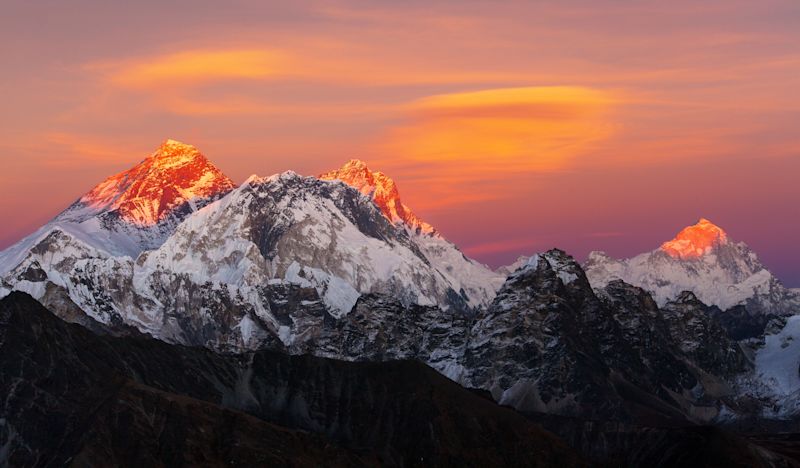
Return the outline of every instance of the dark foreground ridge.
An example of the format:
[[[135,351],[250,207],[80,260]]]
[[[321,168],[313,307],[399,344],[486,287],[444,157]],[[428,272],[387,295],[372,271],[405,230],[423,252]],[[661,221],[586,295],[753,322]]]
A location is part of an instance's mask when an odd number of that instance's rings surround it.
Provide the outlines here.
[[[204,349],[171,345],[151,339],[96,335],[79,326],[63,322],[24,293],[13,293],[0,302],[0,393],[4,396],[0,413],[0,458],[13,466],[276,466],[441,465],[452,466],[582,466],[584,461],[560,440],[523,416],[453,383],[421,363],[410,361],[382,363],[351,363],[307,356],[291,356],[268,351],[239,355],[219,355]]]
[[[0,302],[0,431],[0,465],[25,466],[559,466],[800,466],[784,454],[794,455],[798,451],[791,438],[752,441],[712,427],[644,427],[535,414],[524,415],[496,404],[485,394],[461,387],[419,362],[352,363],[308,356],[291,356],[271,351],[235,355],[170,344],[146,338],[96,335],[82,327],[61,321],[25,293],[13,293]]]

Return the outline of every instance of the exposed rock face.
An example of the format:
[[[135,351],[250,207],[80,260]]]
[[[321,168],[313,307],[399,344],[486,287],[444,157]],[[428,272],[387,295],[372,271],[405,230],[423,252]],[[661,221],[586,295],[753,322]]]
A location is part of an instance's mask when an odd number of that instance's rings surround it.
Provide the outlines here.
[[[464,389],[421,364],[408,361],[385,363],[348,363],[306,356],[295,357],[268,351],[235,355],[218,355],[204,349],[176,346],[150,339],[97,336],[79,326],[63,323],[26,295],[15,292],[0,302],[0,393],[0,459],[12,465],[179,465],[213,464],[372,465],[495,465],[575,466],[583,463],[561,441],[516,413]]]
[[[446,312],[434,307],[415,306],[405,307],[396,300],[381,295],[367,295],[361,297],[351,313],[339,320],[329,316],[318,323],[304,325],[310,332],[289,349],[293,353],[306,353],[321,356],[354,361],[381,361],[401,359],[415,359],[425,363],[454,380],[458,380],[463,374],[462,359],[472,320],[462,314]]]
[[[597,297],[579,266],[563,252],[554,250],[533,258],[509,278],[490,307],[479,315],[471,333],[464,362],[467,372],[464,381],[468,386],[489,389],[498,401],[525,410],[603,419],[652,421],[677,419],[710,420],[719,413],[724,385],[723,381],[713,376],[722,369],[728,375],[744,369],[744,357],[720,328],[709,323],[710,317],[698,315],[699,328],[708,327],[722,349],[721,353],[708,356],[696,347],[683,349],[675,344],[690,338],[687,331],[671,325],[648,294],[642,290],[621,282],[610,283]]]
[[[731,339],[737,341],[741,341],[755,339],[763,339],[765,334],[778,331],[786,323],[786,317],[750,311],[746,306],[741,305],[725,310],[723,310],[715,306],[710,307],[708,311],[711,317],[725,329]]]
[[[687,291],[678,296],[676,300],[668,302],[661,310],[664,317],[667,321],[671,338],[674,343],[701,368],[712,375],[728,379],[744,371],[747,367],[747,362],[740,348],[731,338],[726,330],[713,318],[712,309],[699,301],[693,293]]]
[[[596,343],[580,332],[582,317],[581,304],[585,298],[565,298],[570,283],[565,284],[545,256],[538,256],[533,262],[510,277],[500,290],[492,305],[477,317],[465,357],[465,365],[469,370],[464,380],[467,386],[490,389],[494,397],[503,403],[523,409],[572,414],[590,409],[590,403],[599,403],[600,407],[590,410],[597,413],[613,413],[618,409],[619,403],[606,377],[609,371],[603,363]]]

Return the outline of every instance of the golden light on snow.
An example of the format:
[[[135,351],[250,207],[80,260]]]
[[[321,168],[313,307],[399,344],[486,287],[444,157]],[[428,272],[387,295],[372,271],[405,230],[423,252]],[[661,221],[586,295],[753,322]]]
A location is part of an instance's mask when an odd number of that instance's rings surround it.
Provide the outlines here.
[[[410,208],[402,203],[397,186],[393,179],[379,171],[371,171],[363,161],[353,159],[339,169],[322,174],[318,177],[323,180],[339,180],[357,189],[364,194],[371,197],[386,218],[393,223],[402,223],[419,232],[429,234],[435,231],[433,227],[416,216]]]
[[[661,245],[661,249],[669,255],[677,258],[688,259],[701,257],[710,251],[716,245],[727,243],[727,234],[723,230],[706,219],[702,217],[697,224],[687,227],[680,231],[674,239]]]

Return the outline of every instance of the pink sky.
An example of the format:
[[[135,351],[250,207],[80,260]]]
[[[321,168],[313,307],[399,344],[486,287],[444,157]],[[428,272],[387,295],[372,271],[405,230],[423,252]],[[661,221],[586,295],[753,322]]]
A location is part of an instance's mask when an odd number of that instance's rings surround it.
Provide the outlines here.
[[[623,257],[650,250],[702,216],[723,227],[733,239],[746,241],[787,284],[800,287],[800,208],[800,131],[800,4],[793,0],[759,2],[731,0],[657,2],[608,0],[543,2],[281,2],[233,1],[222,10],[216,2],[27,2],[5,1],[0,22],[0,159],[0,249],[42,224],[105,177],[135,164],[169,137],[194,144],[234,180],[290,169],[316,175],[356,156],[397,179],[405,202],[469,254],[494,266],[556,245],[581,258],[592,249]]]

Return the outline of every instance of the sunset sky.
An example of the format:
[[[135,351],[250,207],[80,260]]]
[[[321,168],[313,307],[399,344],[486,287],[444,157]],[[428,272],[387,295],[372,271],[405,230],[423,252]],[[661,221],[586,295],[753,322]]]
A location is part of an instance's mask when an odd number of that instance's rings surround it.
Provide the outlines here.
[[[173,2],[29,1],[3,0],[0,18],[0,248],[6,247],[45,222],[107,176],[134,165],[170,137],[194,145],[238,183],[251,174],[267,175],[289,169],[311,176],[340,166],[349,158],[359,158],[396,179],[405,203],[470,255],[495,266],[557,245],[582,260],[590,250],[604,250],[613,256],[629,256],[653,249],[702,216],[724,228],[733,239],[747,242],[788,286],[800,287],[800,4],[795,0],[626,1],[616,0],[499,2],[453,1],[286,2],[246,1],[197,1]]]

